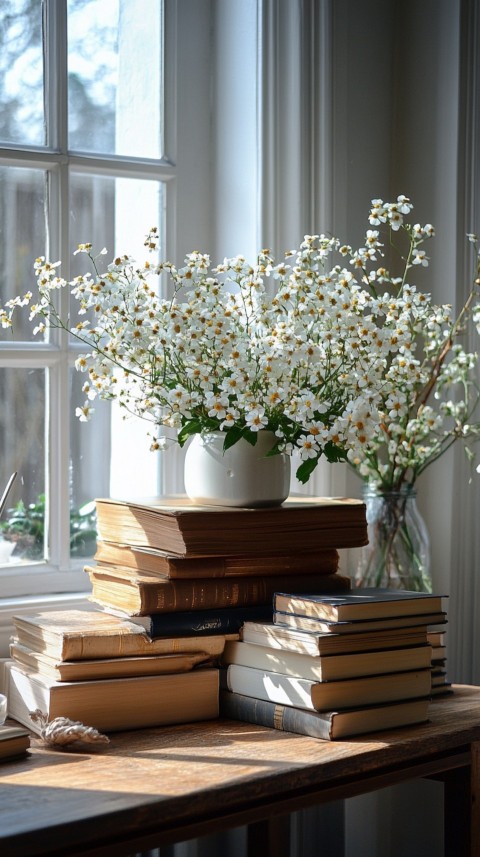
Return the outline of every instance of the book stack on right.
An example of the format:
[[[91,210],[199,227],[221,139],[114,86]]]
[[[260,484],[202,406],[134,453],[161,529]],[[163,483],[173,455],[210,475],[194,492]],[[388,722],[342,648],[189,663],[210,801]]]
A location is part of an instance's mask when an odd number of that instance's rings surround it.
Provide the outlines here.
[[[431,663],[432,667],[432,686],[431,690],[432,696],[441,696],[452,693],[451,683],[448,679],[447,674],[446,639],[446,629],[438,628],[428,630],[427,635],[428,642],[431,647],[432,657]]]
[[[310,595],[294,593],[275,593],[273,623],[245,622],[241,640],[228,642],[224,651],[220,711],[223,716],[320,738],[332,740],[427,721],[432,691],[432,647],[429,642],[430,628],[446,623],[444,597],[433,594],[383,589],[358,589],[336,595]]]

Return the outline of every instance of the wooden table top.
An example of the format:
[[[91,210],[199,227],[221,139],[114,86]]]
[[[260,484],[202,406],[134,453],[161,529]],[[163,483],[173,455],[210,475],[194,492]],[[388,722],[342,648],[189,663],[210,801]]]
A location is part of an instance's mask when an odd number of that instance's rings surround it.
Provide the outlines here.
[[[63,853],[61,841],[68,842],[68,855],[81,854],[87,843],[129,838],[143,829],[144,833],[184,829],[199,819],[212,819],[289,796],[301,796],[336,783],[340,784],[441,754],[467,749],[470,742],[480,740],[480,688],[456,685],[454,694],[432,701],[428,724],[387,731],[339,742],[328,742],[234,721],[223,720],[111,734],[111,744],[65,750],[47,749],[39,738],[32,739],[32,752],[27,758],[0,764],[0,852],[3,857]],[[189,836],[172,836],[177,842]]]

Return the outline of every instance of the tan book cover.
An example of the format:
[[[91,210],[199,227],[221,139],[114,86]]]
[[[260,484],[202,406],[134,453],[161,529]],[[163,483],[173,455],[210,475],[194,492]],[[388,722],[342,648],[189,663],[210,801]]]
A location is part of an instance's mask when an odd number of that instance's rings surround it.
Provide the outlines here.
[[[191,670],[199,664],[211,662],[212,656],[207,653],[199,652],[192,652],[112,658],[103,658],[74,661],[64,661],[53,658],[43,653],[38,653],[17,642],[11,642],[10,647],[10,655],[12,660],[56,681],[77,681],[185,672]]]
[[[406,616],[396,616],[369,620],[341,621],[328,621],[313,617],[275,611],[273,615],[273,622],[281,627],[287,627],[308,632],[349,635],[370,632],[376,632],[380,630],[390,630],[408,627],[424,627],[431,624],[445,624],[447,620],[446,612],[430,613]]]
[[[114,658],[132,656],[148,656],[189,652],[202,652],[214,657],[222,653],[226,635],[216,634],[201,636],[172,636],[164,638],[151,639],[141,625],[99,610],[77,610],[55,611],[51,610],[33,614],[19,615],[12,617],[17,639],[19,643],[37,652],[46,654],[58,660],[68,661],[101,658]]]
[[[297,629],[268,622],[258,622],[246,621],[241,630],[241,640],[248,642],[283,650],[313,655],[339,655],[347,653],[390,649],[402,646],[411,646],[424,645],[427,641],[427,625],[410,628],[384,629],[346,634],[297,630]]]
[[[299,497],[288,498],[280,507],[252,509],[194,505],[185,497],[162,498],[140,502],[131,502],[100,498],[96,500],[98,534],[102,540],[137,546],[152,547],[175,556],[215,556],[278,555],[362,546],[368,543],[365,505],[362,501],[348,498]]]
[[[359,588],[340,595],[309,594],[284,591],[277,591],[274,600],[274,610],[335,622],[345,621],[366,620],[441,612],[444,608],[444,596],[430,593],[378,588]]]
[[[9,716],[38,734],[40,728],[32,719],[29,713],[39,709],[51,720],[58,716],[64,716],[105,732],[143,728],[218,718],[218,668],[205,668],[183,673],[71,682],[57,682],[12,661],[8,661],[5,666]]]
[[[160,579],[156,576],[125,568],[90,566],[84,567],[89,576],[92,587],[92,598],[95,603],[120,609],[132,615],[146,615],[164,612],[174,612],[271,604],[274,593],[292,585],[292,579],[290,575],[264,577],[214,578],[175,581]],[[309,575],[295,575],[295,588],[296,592],[340,592],[348,590],[351,585],[351,578],[337,574],[315,576]]]
[[[25,729],[17,726],[5,725],[0,725],[0,762],[5,762],[22,756],[26,754],[30,746],[30,737],[29,732]]]

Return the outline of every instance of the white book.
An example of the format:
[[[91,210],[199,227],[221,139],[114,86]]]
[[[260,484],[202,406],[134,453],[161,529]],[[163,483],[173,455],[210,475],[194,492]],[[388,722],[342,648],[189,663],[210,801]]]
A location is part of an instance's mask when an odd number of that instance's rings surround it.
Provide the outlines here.
[[[235,664],[228,666],[226,678],[227,687],[230,691],[259,699],[272,701],[284,705],[289,705],[309,710],[332,710],[429,696],[431,691],[431,673],[430,669],[336,681],[318,682],[245,666]]]
[[[314,681],[327,681],[391,673],[395,673],[429,668],[431,664],[431,647],[425,644],[415,647],[366,652],[346,653],[338,655],[318,656],[277,649],[248,642],[227,642],[222,657],[222,664],[238,664]]]

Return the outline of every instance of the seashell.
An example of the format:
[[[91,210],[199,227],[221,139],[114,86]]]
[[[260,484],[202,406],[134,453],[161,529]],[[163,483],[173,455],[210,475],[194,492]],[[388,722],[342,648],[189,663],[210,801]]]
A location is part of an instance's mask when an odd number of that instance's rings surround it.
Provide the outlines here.
[[[76,742],[80,742],[90,744],[104,744],[109,743],[109,738],[93,727],[87,726],[78,721],[74,721],[65,717],[58,717],[49,722],[46,714],[37,709],[29,713],[32,720],[40,725],[40,734],[42,739],[50,746],[66,746]]]

